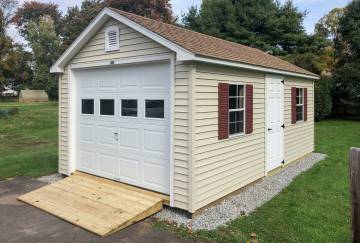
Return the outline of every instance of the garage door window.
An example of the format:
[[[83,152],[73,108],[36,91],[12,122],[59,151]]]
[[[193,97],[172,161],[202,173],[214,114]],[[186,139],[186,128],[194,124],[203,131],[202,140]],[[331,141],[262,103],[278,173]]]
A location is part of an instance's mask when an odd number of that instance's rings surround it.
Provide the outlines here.
[[[81,102],[81,113],[84,114],[94,114],[94,100],[92,99],[82,99]]]
[[[112,99],[100,99],[100,115],[114,115],[114,100]]]
[[[137,117],[137,108],[138,110],[137,104],[137,100],[135,99],[122,99],[121,102],[121,116],[130,117]]]
[[[164,118],[164,100],[145,100],[145,117],[148,118]]]

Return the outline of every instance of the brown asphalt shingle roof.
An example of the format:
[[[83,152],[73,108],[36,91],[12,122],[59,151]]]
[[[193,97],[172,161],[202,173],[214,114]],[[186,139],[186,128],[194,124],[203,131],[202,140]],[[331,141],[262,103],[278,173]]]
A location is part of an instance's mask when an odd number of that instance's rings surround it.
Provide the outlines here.
[[[224,60],[254,65],[269,68],[291,72],[313,76],[317,77],[317,75],[290,63],[262,51],[258,49],[206,35],[173,25],[168,24],[119,10],[111,8],[114,11],[134,22],[157,34],[179,46],[197,55]]]

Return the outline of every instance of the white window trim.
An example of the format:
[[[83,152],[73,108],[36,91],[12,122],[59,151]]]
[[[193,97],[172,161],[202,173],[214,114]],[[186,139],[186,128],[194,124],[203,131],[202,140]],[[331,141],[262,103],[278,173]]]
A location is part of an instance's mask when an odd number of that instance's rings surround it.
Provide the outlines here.
[[[243,108],[234,109],[230,109],[229,107],[228,114],[228,138],[234,138],[245,135],[246,121],[246,85],[244,84],[233,83],[229,83],[229,91],[228,101],[231,98],[243,97],[244,99],[244,104]],[[230,112],[234,112],[235,111],[243,111],[244,115],[243,126],[243,132],[238,133],[230,134]],[[243,86],[244,94],[244,96],[230,96],[230,85]]]
[[[295,89],[300,90],[301,96],[301,102],[302,103],[298,104],[298,100],[297,91],[296,94],[296,107],[302,107],[302,119],[300,120],[298,120],[297,113],[297,108],[296,111],[296,120],[297,124],[299,122],[303,122],[304,120],[304,88],[297,88]]]
[[[105,51],[107,52],[114,51],[118,51],[120,48],[120,31],[118,26],[110,26],[106,28],[105,33]],[[116,45],[112,46],[109,45],[109,38],[108,33],[111,32],[116,32]]]

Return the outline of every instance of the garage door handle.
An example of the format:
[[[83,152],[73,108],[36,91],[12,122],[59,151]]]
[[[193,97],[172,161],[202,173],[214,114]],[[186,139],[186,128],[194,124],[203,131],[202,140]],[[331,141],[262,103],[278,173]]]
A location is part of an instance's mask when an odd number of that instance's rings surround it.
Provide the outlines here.
[[[119,139],[119,134],[118,133],[114,133],[114,137],[117,142]]]

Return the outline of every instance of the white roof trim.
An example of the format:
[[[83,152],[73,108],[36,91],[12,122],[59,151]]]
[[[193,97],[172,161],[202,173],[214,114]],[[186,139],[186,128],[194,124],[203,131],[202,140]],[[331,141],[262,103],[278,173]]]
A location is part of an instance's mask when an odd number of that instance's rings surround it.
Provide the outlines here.
[[[254,65],[236,62],[226,61],[224,60],[201,57],[195,56],[194,61],[213,64],[222,65],[240,68],[262,72],[270,73],[275,74],[279,74],[283,75],[299,77],[311,79],[317,79],[318,81],[319,77],[318,76],[314,76],[293,72],[285,71],[277,69],[268,68]]]
[[[63,73],[65,66],[97,32],[105,23],[110,17],[115,19],[124,24],[168,48],[176,53],[176,61],[196,61],[221,65],[223,65],[241,68],[263,72],[293,76],[314,79],[319,79],[319,77],[309,75],[269,68],[248,64],[217,59],[195,56],[195,54],[189,51],[159,35],[112,10],[108,8],[104,8],[97,16],[78,37],[53,65],[50,69],[50,73]]]

